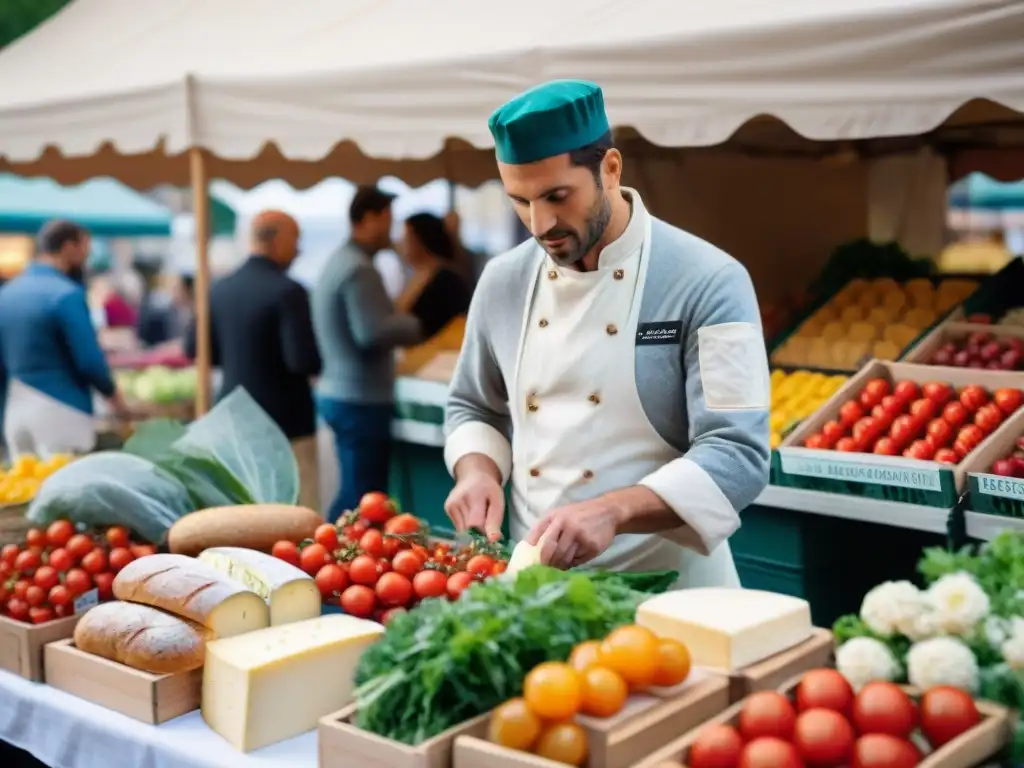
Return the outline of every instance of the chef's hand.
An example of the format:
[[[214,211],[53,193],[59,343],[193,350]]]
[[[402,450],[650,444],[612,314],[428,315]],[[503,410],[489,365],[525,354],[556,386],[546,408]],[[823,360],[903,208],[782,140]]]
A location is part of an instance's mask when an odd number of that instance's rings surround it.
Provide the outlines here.
[[[504,514],[504,496],[501,485],[490,472],[477,470],[463,472],[457,472],[458,481],[445,502],[445,511],[454,524],[456,530],[461,532],[473,529],[484,532],[491,541],[501,540],[501,530]]]
[[[583,564],[595,558],[611,546],[618,529],[623,513],[619,505],[606,497],[599,497],[594,499],[557,508],[535,524],[525,540],[535,546],[542,540],[541,563],[562,569],[566,569]]]

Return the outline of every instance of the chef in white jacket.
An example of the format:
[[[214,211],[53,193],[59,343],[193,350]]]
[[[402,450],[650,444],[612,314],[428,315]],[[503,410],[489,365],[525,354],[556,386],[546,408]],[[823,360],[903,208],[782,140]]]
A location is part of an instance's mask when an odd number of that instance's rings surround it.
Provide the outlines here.
[[[740,524],[739,513],[765,488],[769,470],[769,376],[756,296],[744,266],[712,245],[649,215],[637,191],[619,185],[624,160],[613,146],[600,87],[584,81],[554,81],[522,93],[495,111],[490,120],[500,174],[510,201],[535,238],[488,262],[473,297],[464,343],[447,402],[445,460],[456,481],[445,508],[457,529],[476,528],[498,538],[505,513],[503,486],[511,482],[511,536],[539,546],[541,562],[564,568],[582,565],[620,570],[678,569],[680,587],[740,585],[727,541]]]

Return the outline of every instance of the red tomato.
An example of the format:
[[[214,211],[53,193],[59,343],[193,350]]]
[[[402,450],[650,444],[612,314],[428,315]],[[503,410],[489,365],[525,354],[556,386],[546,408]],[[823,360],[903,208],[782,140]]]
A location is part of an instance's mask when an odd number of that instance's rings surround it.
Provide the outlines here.
[[[95,545],[91,537],[85,534],[78,533],[71,537],[65,548],[76,562],[81,560],[87,554],[92,551]]]
[[[505,572],[507,568],[508,563],[502,560],[495,561],[492,571],[492,575],[496,576],[501,574]]]
[[[135,559],[152,555],[157,553],[157,547],[151,544],[130,544],[129,549]]]
[[[0,582],[0,610],[1,612],[7,600],[9,600],[12,594],[11,590],[7,584],[3,582]]]
[[[42,547],[44,548],[49,544],[46,532],[40,529],[32,528],[26,532],[26,545],[30,547]]]
[[[30,606],[25,600],[17,597],[11,597],[7,603],[7,612],[12,618],[23,621],[28,619]]]
[[[872,417],[868,416],[859,420],[853,425],[852,432],[852,437],[859,447],[863,448],[874,441],[881,433],[881,425]]]
[[[898,446],[906,446],[915,438],[918,431],[918,427],[913,417],[909,415],[901,415],[895,419],[890,429],[889,435]]]
[[[62,573],[73,567],[74,563],[73,559],[66,549],[60,548],[54,550],[49,554],[48,563],[58,571]]]
[[[483,577],[491,575],[495,562],[493,558],[485,554],[479,554],[471,558],[468,562],[465,570],[475,576]]]
[[[876,681],[867,684],[857,695],[853,703],[852,722],[860,734],[881,733],[905,739],[912,733],[917,723],[917,709],[911,698],[898,686],[889,682]]]
[[[337,549],[339,544],[338,531],[335,525],[328,523],[324,523],[316,528],[313,538],[315,542],[320,544],[326,548],[330,553]]]
[[[747,696],[739,716],[739,731],[746,741],[766,736],[776,737],[789,740],[792,736],[796,715],[792,705],[786,697],[776,691],[760,691]]]
[[[39,554],[31,550],[24,550],[17,557],[14,564],[15,570],[26,576],[31,576],[41,564],[41,558]]]
[[[890,437],[881,437],[875,444],[873,452],[880,455],[897,456],[900,452],[898,444]]]
[[[348,583],[348,577],[345,572],[339,565],[331,563],[322,566],[316,574],[315,577],[316,584],[323,598],[330,598],[339,595],[346,590]]]
[[[854,744],[855,738],[853,727],[844,715],[831,709],[813,708],[801,713],[796,719],[793,740],[799,754],[808,764],[820,768],[831,768],[846,765]]]
[[[108,560],[109,568],[116,573],[133,561],[135,558],[129,549],[125,548],[115,548],[109,553]]]
[[[963,691],[949,686],[938,686],[925,692],[920,698],[920,710],[921,730],[933,747],[937,748],[951,741],[980,722],[980,715],[971,696]]]
[[[822,428],[821,433],[830,445],[834,445],[839,439],[845,436],[847,430],[839,421],[833,420],[826,423]]]
[[[866,387],[860,391],[858,398],[858,402],[865,411],[869,411],[877,405],[879,405],[884,394],[877,391],[871,391]]]
[[[29,611],[29,620],[34,624],[41,624],[50,621],[54,618],[54,613],[52,608],[45,606],[38,605],[30,608]]]
[[[974,417],[974,423],[987,435],[992,433],[999,427],[1003,420],[1003,414],[999,407],[993,403],[989,403],[979,408]]]
[[[952,388],[949,384],[942,382],[925,382],[921,388],[921,394],[925,397],[935,402],[937,406],[943,406],[954,398],[954,392]]]
[[[26,588],[25,597],[25,601],[31,606],[38,606],[44,603],[47,597],[47,591],[37,585],[33,584]]]
[[[73,596],[68,588],[63,585],[58,585],[51,588],[48,595],[48,602],[55,606],[60,606],[72,602]]]
[[[404,550],[396,554],[392,561],[392,567],[395,572],[404,576],[409,579],[412,579],[422,570],[423,562],[418,555],[410,550]]]
[[[113,599],[113,592],[112,587],[115,575],[109,571],[95,574],[93,577],[94,584],[98,591],[98,599],[102,601]]]
[[[275,557],[298,567],[300,563],[298,548],[294,542],[282,540],[275,543],[272,548],[271,554]]]
[[[738,768],[804,768],[804,764],[796,750],[794,745],[782,739],[773,737],[759,737],[747,743],[741,754]]]
[[[350,615],[362,618],[368,618],[372,616],[375,608],[376,598],[373,590],[366,586],[356,584],[348,587],[341,595],[340,604],[343,610]]]
[[[801,712],[810,709],[819,708],[830,709],[848,715],[854,698],[854,693],[851,685],[843,675],[834,669],[823,668],[809,671],[803,675],[796,689],[795,700],[797,710]]]
[[[880,432],[886,432],[891,424],[895,417],[887,413],[882,405],[879,405],[874,407],[871,412],[871,416],[879,427]]]
[[[910,742],[888,734],[866,734],[857,739],[854,745],[850,764],[850,768],[914,768],[923,759],[920,751]]]
[[[931,460],[935,452],[935,448],[926,440],[915,440],[902,454],[904,457],[921,460]]]
[[[876,378],[867,382],[864,389],[880,400],[892,392],[892,386],[888,380],[881,378]]]
[[[934,417],[938,410],[938,406],[933,400],[926,398],[921,398],[911,403],[908,413],[919,421],[925,423]]]
[[[962,458],[972,451],[985,437],[984,433],[978,425],[968,424],[960,429],[953,447],[957,454]]]
[[[1021,390],[1013,388],[1000,388],[995,391],[993,395],[993,399],[995,403],[1006,416],[1013,415],[1024,403],[1024,394]]]
[[[24,600],[27,588],[33,584],[29,579],[20,579],[14,583],[13,592],[14,597]]]
[[[892,395],[905,405],[917,399],[920,395],[921,391],[916,382],[904,380],[896,383]]]
[[[91,574],[98,574],[108,569],[108,560],[106,552],[101,548],[97,547],[82,559],[81,564],[82,569]]]
[[[382,605],[389,607],[404,607],[410,603],[414,594],[411,580],[398,573],[391,572],[383,574],[377,582],[375,588],[375,594]]]
[[[988,394],[984,389],[977,385],[969,385],[960,392],[959,399],[962,405],[972,414],[989,401]]]
[[[378,558],[382,556],[383,552],[383,536],[380,530],[370,529],[363,534],[359,540],[359,546],[362,551],[371,557]]]
[[[472,574],[465,572],[457,572],[448,577],[446,585],[446,591],[450,599],[455,600],[470,586],[474,579]]]
[[[954,430],[958,429],[968,421],[970,415],[966,408],[958,401],[954,401],[945,405],[942,412],[942,417]]]
[[[393,607],[383,612],[380,618],[380,623],[386,626],[398,615],[406,613],[406,609],[402,607]]]
[[[85,571],[79,568],[73,568],[66,573],[65,584],[75,597],[79,596],[90,590],[93,585],[90,575]]]
[[[131,543],[130,534],[126,528],[119,526],[113,526],[105,531],[105,538],[110,548],[114,548],[129,547]]]
[[[891,420],[902,413],[906,403],[898,396],[893,394],[884,396],[880,403],[881,409]]]
[[[384,536],[382,547],[382,556],[385,558],[394,558],[399,551],[401,551],[404,545],[400,540],[392,536]]]
[[[57,618],[65,618],[74,615],[74,606],[71,602],[67,604],[54,606],[54,613]]]
[[[722,724],[712,724],[701,729],[690,748],[686,763],[691,768],[737,768],[743,746],[743,741],[737,730],[733,726]]]
[[[842,452],[858,452],[858,446],[855,440],[851,437],[843,437],[835,444],[835,450]]]
[[[386,533],[395,534],[411,534],[418,533],[421,529],[421,524],[418,518],[410,514],[400,514],[387,521],[384,529]]]
[[[864,409],[855,401],[851,401],[844,403],[839,412],[839,419],[842,425],[850,429],[858,420],[864,416]]]
[[[332,556],[322,544],[313,543],[304,547],[300,553],[300,565],[301,569],[311,576],[315,576],[322,566],[333,562]]]
[[[934,418],[928,424],[926,431],[927,436],[936,449],[949,445],[952,441],[953,437],[953,428],[942,418]]]
[[[358,509],[359,516],[368,522],[376,524],[384,524],[395,515],[395,505],[385,493],[379,492],[371,492],[366,494],[361,498]]]
[[[50,524],[46,532],[46,538],[49,545],[53,547],[64,547],[75,533],[74,525],[69,520],[59,520]]]
[[[804,442],[804,446],[812,449],[825,450],[830,448],[832,444],[830,442],[823,434],[817,433],[808,437]],[[849,438],[841,438],[841,440],[848,439],[853,440]]]
[[[932,460],[940,463],[954,465],[959,463],[960,457],[954,448],[940,448],[936,453]]]
[[[59,573],[55,568],[49,565],[45,565],[39,567],[36,571],[33,578],[34,584],[47,591],[59,583]]]
[[[413,579],[413,587],[417,596],[422,599],[433,597],[439,597],[446,594],[447,578],[444,574],[436,570],[423,570],[415,575]]]
[[[375,585],[382,572],[379,563],[375,558],[365,554],[358,556],[352,560],[349,566],[349,577],[353,583],[370,587]]]
[[[0,562],[13,565],[17,557],[20,552],[20,548],[15,544],[6,544],[0,552]]]

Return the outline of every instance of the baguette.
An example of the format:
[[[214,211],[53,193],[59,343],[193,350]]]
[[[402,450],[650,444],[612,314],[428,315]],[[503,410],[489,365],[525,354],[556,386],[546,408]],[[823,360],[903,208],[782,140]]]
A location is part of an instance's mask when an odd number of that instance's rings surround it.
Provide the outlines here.
[[[153,606],[208,627],[219,639],[269,626],[269,610],[266,602],[261,597],[226,575],[192,558],[173,554],[156,554],[140,558],[128,564],[116,576],[113,583],[113,592],[116,599]]]
[[[205,659],[206,640],[212,639],[212,633],[206,627],[145,605],[115,601],[95,606],[80,619],[74,631],[74,642],[77,649],[147,672],[160,675],[187,672],[203,666]]]
[[[171,552],[195,557],[208,548],[228,546],[239,547],[269,553],[276,542],[283,540],[295,542],[312,537],[317,527],[325,521],[313,510],[297,506],[274,504],[256,504],[213,508],[197,511],[184,516],[174,523],[168,533],[168,545]]]

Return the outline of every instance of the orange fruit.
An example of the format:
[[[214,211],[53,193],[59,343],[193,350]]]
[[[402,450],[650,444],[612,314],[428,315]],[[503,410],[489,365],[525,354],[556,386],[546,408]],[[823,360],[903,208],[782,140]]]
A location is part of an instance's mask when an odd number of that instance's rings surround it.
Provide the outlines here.
[[[652,683],[658,686],[672,687],[679,684],[686,680],[691,670],[691,658],[687,647],[682,643],[673,639],[661,638],[658,645],[658,665]]]
[[[560,723],[547,728],[541,735],[536,746],[535,752],[539,757],[573,766],[582,766],[586,760],[588,752],[588,742],[586,733],[577,723]]]
[[[635,625],[627,625],[616,629],[605,638],[601,645],[601,653],[602,665],[618,672],[631,687],[639,688],[651,685],[658,671],[659,659],[659,638],[647,628]]]
[[[591,716],[604,718],[612,716],[618,713],[624,705],[628,696],[628,685],[618,673],[606,667],[595,665],[589,667],[581,673],[583,685],[583,693],[581,707],[582,712]]]
[[[524,681],[523,695],[527,705],[538,716],[547,720],[565,720],[577,714],[581,705],[583,688],[579,673],[568,664],[560,662],[544,662],[529,672]]]
[[[600,643],[597,641],[585,641],[576,646],[573,650],[569,658],[569,663],[572,667],[581,672],[593,665],[600,663]]]
[[[541,733],[542,723],[539,717],[531,711],[523,698],[513,698],[500,705],[492,712],[488,732],[488,739],[492,742],[516,750],[529,751]]]

